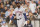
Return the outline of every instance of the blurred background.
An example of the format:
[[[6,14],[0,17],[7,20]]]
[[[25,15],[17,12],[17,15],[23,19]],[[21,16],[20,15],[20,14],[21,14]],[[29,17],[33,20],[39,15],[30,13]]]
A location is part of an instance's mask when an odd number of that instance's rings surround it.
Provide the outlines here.
[[[3,25],[4,25],[7,27],[7,26],[10,27],[17,27],[17,20],[13,18],[15,18],[16,17],[12,17],[13,12],[17,6],[17,4],[16,6],[17,2],[19,2],[21,7],[25,8],[24,9],[24,11],[23,15],[26,11],[27,14],[26,15],[29,20],[28,22],[33,25],[31,26],[34,27],[40,27],[40,0],[0,0],[0,27]],[[11,16],[11,17],[10,18],[10,16]],[[25,18],[25,20],[26,20],[26,19]],[[2,23],[3,21],[3,24]],[[4,24],[4,23],[5,23],[6,24]]]

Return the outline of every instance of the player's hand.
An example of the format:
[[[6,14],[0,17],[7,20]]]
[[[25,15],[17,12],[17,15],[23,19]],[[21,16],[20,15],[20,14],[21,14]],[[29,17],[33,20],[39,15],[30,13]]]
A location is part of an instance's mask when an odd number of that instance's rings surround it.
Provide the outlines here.
[[[14,16],[14,19],[16,19],[16,16]]]

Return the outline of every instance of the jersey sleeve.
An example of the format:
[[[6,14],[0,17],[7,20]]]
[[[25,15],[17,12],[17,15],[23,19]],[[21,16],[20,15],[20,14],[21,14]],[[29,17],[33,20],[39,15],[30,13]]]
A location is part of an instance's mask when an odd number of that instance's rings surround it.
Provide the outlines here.
[[[21,9],[23,13],[25,12],[25,8],[23,8]]]

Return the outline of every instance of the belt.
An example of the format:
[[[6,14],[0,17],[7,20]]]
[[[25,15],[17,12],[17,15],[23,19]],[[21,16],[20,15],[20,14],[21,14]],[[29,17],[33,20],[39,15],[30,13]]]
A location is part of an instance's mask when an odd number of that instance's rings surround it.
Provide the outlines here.
[[[21,19],[16,19],[18,20],[22,19],[20,18]]]

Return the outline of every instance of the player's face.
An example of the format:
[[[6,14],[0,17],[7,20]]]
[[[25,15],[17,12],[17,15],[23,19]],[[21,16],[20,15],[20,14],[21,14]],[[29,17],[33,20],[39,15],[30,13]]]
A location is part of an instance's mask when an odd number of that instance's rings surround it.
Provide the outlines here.
[[[17,7],[20,8],[20,4],[18,2]]]

